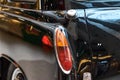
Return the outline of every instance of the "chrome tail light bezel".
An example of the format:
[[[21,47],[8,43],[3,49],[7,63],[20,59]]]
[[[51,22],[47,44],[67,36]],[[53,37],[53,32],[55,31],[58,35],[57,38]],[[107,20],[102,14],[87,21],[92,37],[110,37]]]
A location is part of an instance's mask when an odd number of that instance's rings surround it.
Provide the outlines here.
[[[71,71],[73,66],[73,60],[72,51],[69,40],[68,41],[68,36],[66,31],[64,27],[60,26],[55,29],[54,40],[54,44],[56,57],[57,61],[59,66],[63,72],[63,73],[68,74],[70,74]],[[70,54],[69,54],[71,58],[71,63],[72,65],[70,69],[69,70],[65,70],[61,64],[60,60],[59,60],[57,48],[56,39],[56,33],[59,29],[64,35],[67,41],[69,50],[70,52]]]

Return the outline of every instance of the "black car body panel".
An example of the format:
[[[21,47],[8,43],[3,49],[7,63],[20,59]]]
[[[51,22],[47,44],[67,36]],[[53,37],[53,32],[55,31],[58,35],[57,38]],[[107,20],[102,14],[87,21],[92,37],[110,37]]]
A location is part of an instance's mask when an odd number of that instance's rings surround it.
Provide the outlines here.
[[[102,74],[102,73],[104,74],[108,72],[110,72],[108,73],[114,72],[119,70],[119,57],[120,59],[119,51],[120,53],[119,48],[120,44],[119,41],[120,37],[119,36],[120,33],[119,32],[120,28],[118,27],[120,26],[119,21],[120,19],[119,18],[120,14],[116,12],[119,12],[120,8],[111,8],[113,7],[109,8],[95,9],[90,9],[86,10],[86,17],[88,25],[88,27],[90,38],[90,45],[94,47],[92,47],[93,55],[94,58],[94,54],[98,60],[98,62],[97,62],[100,69],[98,69],[98,74]],[[96,50],[95,46],[99,48],[97,49]],[[98,59],[101,58],[104,57],[103,59]],[[100,65],[105,65],[103,66]]]
[[[119,55],[120,49],[119,51],[120,43],[120,31],[119,33],[120,27],[120,10],[119,3],[120,1],[116,0],[116,1],[86,1],[78,1],[72,0],[71,3],[71,8],[75,8],[75,12],[76,12],[74,16],[69,16],[66,10],[60,11],[44,11],[29,9],[20,8],[12,6],[0,4],[0,10],[1,8],[0,15],[0,29],[10,32],[18,36],[23,38],[25,40],[34,44],[37,44],[37,46],[41,46],[41,48],[47,48],[48,49],[53,51],[52,54],[56,53],[57,54],[56,50],[55,46],[56,47],[55,43],[56,37],[55,38],[56,32],[54,31],[59,28],[62,32],[62,29],[72,52],[73,68],[70,74],[64,74],[64,72],[62,72],[63,77],[62,79],[60,74],[57,76],[61,78],[59,79],[65,80],[69,78],[68,77],[74,76],[76,78],[71,78],[69,79],[75,80],[83,79],[83,74],[86,72],[90,72],[93,78],[98,79],[96,78],[103,77],[113,74],[118,73],[120,68],[120,53]],[[26,77],[31,80],[34,79],[28,74],[27,70],[24,65],[20,65],[25,71]],[[50,43],[46,45],[45,43],[44,45],[42,40],[44,36],[47,36],[47,38]],[[7,55],[8,55],[14,59],[15,61],[19,63],[20,59],[19,61],[14,55],[10,55],[7,53],[3,53]],[[37,80],[40,76],[35,76],[37,77],[33,80]],[[39,59],[37,58],[41,55],[37,56],[35,55],[35,58]],[[20,55],[24,56],[24,53]],[[29,54],[33,56],[34,56],[34,54]],[[34,58],[30,58],[31,61]],[[58,69],[58,74],[59,74],[59,70]],[[41,50],[37,50],[40,51],[41,53]],[[85,9],[88,8],[90,9]]]
[[[96,8],[109,7],[119,7],[120,3],[119,4],[119,0],[71,0],[71,7],[77,9],[81,9],[92,8]]]

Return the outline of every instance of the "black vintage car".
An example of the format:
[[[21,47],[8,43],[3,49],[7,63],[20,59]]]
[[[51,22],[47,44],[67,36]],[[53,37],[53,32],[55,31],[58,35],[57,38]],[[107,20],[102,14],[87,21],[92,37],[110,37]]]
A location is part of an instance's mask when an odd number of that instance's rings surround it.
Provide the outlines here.
[[[115,74],[119,74],[120,66],[120,31],[119,33],[120,27],[120,0],[99,0],[101,1],[95,0],[70,0],[70,10],[57,10],[47,11],[39,10],[36,8],[31,9],[30,5],[34,4],[35,2],[31,0],[26,1],[18,0],[8,0],[8,2],[3,4],[2,2],[0,5],[0,37],[1,41],[0,42],[2,46],[0,47],[1,63],[0,61],[1,67],[1,79],[4,80],[56,80],[53,76],[49,79],[43,77],[44,75],[48,76],[47,72],[44,74],[38,74],[43,71],[36,65],[40,64],[41,52],[45,55],[49,53],[53,54],[57,63],[57,69],[51,72],[57,72],[57,80],[95,80],[101,79],[107,76],[110,76]],[[16,42],[18,39],[7,41],[9,40],[4,39],[3,30],[11,33],[16,35],[20,37],[24,40],[31,43],[24,43],[23,48],[20,48],[20,42]],[[36,49],[36,47],[29,47],[28,44],[33,44],[38,47],[40,46],[42,49]],[[7,45],[10,43],[15,43],[19,46],[14,49],[12,49],[13,44]],[[44,60],[47,64],[51,64],[51,60],[47,59],[49,60]],[[27,5],[27,8],[20,5]],[[29,51],[25,51],[23,50],[29,49]],[[33,63],[28,64],[30,61]],[[32,52],[36,50],[34,54]],[[6,36],[9,38],[11,36]],[[23,63],[27,62],[25,65]],[[45,51],[41,50],[45,49]],[[6,47],[6,49],[3,48]],[[38,53],[40,54],[35,54]]]

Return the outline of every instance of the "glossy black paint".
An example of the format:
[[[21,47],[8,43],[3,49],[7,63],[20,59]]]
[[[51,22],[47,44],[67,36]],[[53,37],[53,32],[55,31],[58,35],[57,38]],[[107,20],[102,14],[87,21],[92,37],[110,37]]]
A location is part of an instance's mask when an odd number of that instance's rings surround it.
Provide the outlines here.
[[[120,7],[115,7],[120,5],[114,5],[113,6],[113,2],[93,2],[87,2],[82,2],[78,1],[80,2],[72,2],[73,7],[71,8],[76,8],[76,4],[77,4],[77,8],[90,8],[88,9],[76,9],[76,14],[74,18],[70,19],[69,20],[66,16],[66,11],[42,11],[36,10],[24,9],[13,7],[1,5],[1,9],[0,14],[1,15],[0,24],[1,26],[5,25],[6,26],[14,24],[16,24],[17,23],[11,20],[15,20],[21,24],[17,25],[19,24],[12,26],[15,27],[20,28],[20,33],[9,30],[6,30],[18,35],[24,39],[30,42],[37,44],[41,44],[41,40],[43,36],[47,34],[50,38],[53,45],[54,39],[54,30],[60,25],[62,25],[65,29],[67,33],[66,37],[67,37],[70,42],[71,47],[73,52],[73,57],[74,63],[73,67],[77,73],[76,80],[80,78],[81,79],[84,72],[91,72],[94,79],[95,78],[96,79],[102,76],[103,77],[116,73],[118,73],[120,68],[120,48],[119,50],[120,44],[120,17]],[[31,33],[26,31],[27,27],[28,28],[32,26],[38,32],[34,34]],[[84,3],[86,5],[82,5],[83,7],[80,5]],[[85,6],[89,4],[93,6]],[[107,3],[110,5],[103,5]],[[118,3],[119,4],[119,2],[115,2],[114,4]],[[10,20],[12,22],[10,22],[6,20]],[[99,7],[105,7],[103,8],[98,8]],[[70,76],[73,73],[71,72]],[[93,8],[96,7],[98,7],[97,8]],[[64,75],[67,76],[69,75]]]
[[[119,7],[120,5],[120,1],[118,0],[70,0],[71,6],[71,8],[77,9],[81,9],[92,8],[96,8],[109,7]]]
[[[120,17],[119,12],[120,8],[118,7],[114,7],[109,8],[99,8],[89,9],[85,9],[85,11],[79,10],[75,10],[77,11],[75,20],[72,21],[75,22],[76,22],[77,26],[75,33],[77,36],[77,40],[75,36],[73,36],[76,43],[76,51],[78,66],[78,72],[80,75],[85,72],[88,71],[89,71],[93,74],[93,78],[105,77],[105,76],[114,74],[118,72],[119,72],[120,67],[120,63],[119,46],[120,46],[119,39],[120,39],[119,34],[119,25],[120,27],[119,20],[120,20],[119,17]],[[72,31],[68,29],[68,31],[71,31],[72,34],[74,32]],[[72,30],[74,30],[73,28]],[[87,69],[84,69],[85,68]]]
[[[105,68],[103,67],[104,68],[100,71],[105,73],[110,72],[111,72],[112,69],[112,72],[119,70],[120,67],[119,64],[120,57],[119,52],[120,52],[119,49],[120,44],[119,41],[119,37],[120,39],[119,34],[120,34],[119,31],[119,25],[120,27],[119,20],[120,20],[119,17],[120,17],[119,13],[116,13],[116,11],[119,12],[120,8],[103,8],[101,9],[97,9],[97,12],[96,9],[93,9],[89,11],[90,10],[86,10],[87,21],[88,23],[88,27],[90,34],[90,41],[92,46],[94,44],[92,43],[97,43],[97,46],[102,46],[103,50],[102,51],[104,52],[99,53],[98,51],[97,55],[99,60],[99,57],[111,56],[111,57],[103,59],[103,60],[99,62],[101,63],[103,61],[107,62],[106,63]],[[94,55],[96,53],[93,53],[93,54]],[[93,50],[94,51],[94,47]],[[114,17],[111,17],[112,16]]]
[[[11,30],[6,30],[16,34],[21,37],[24,37],[24,39],[34,43],[34,42],[37,43],[41,44],[40,42],[43,35],[47,35],[52,37],[51,40],[53,39],[53,36],[51,36],[54,32],[55,26],[54,28],[55,24],[47,23],[43,22],[35,21],[36,20],[25,16],[18,15],[10,13],[11,12],[4,11],[4,8],[3,11],[0,12],[2,17],[1,17],[2,19],[0,21],[1,21],[1,25],[4,25],[5,27],[9,25],[10,27],[11,25]],[[30,29],[30,27],[34,27],[32,28],[35,29],[38,35],[36,35],[30,34],[33,32],[28,32],[27,34],[27,28]],[[13,30],[16,29],[16,31]],[[7,19],[8,21],[5,20]],[[49,28],[48,26],[49,24]],[[3,28],[4,30],[4,27]],[[35,39],[32,39],[33,38]]]

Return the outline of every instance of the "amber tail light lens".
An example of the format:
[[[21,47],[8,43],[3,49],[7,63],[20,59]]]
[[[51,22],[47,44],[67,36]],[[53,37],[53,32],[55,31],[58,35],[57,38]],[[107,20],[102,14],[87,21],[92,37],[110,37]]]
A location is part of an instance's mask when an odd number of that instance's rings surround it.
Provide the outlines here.
[[[58,28],[57,30],[56,28],[55,39],[55,45],[56,55],[58,62],[59,65],[62,70],[65,74],[69,74],[71,72],[72,66],[72,57],[70,47],[68,43],[68,41],[65,35],[64,30],[63,31]]]

